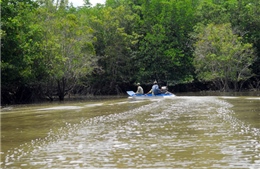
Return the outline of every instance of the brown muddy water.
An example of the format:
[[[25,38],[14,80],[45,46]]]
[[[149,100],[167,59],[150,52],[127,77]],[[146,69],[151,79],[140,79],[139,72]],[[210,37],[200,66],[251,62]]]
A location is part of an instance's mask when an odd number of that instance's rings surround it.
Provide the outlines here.
[[[94,101],[86,101],[27,105],[1,108],[1,168],[28,168],[32,169],[45,168],[144,168],[176,168],[180,169],[191,168],[199,169],[204,168],[243,168],[260,169],[260,97],[254,96],[178,96],[171,99],[147,100],[131,100],[126,98]]]

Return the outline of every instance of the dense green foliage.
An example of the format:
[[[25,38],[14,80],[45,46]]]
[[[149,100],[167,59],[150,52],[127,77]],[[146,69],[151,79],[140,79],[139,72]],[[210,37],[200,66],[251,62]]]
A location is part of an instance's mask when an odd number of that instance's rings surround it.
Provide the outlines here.
[[[251,44],[241,42],[242,38],[237,36],[238,35],[233,34],[230,24],[224,24],[218,25],[210,24],[205,28],[200,28],[204,30],[198,30],[199,32],[197,35],[198,41],[194,44],[195,48],[194,54],[195,56],[194,61],[194,65],[196,69],[197,76],[200,80],[213,81],[219,89],[223,88],[226,92],[231,88],[237,89],[239,87],[241,88],[244,81],[248,80],[253,74],[249,68],[255,60],[254,52]]]
[[[85,6],[77,8],[69,5],[67,0],[1,0],[1,103],[15,103],[35,101],[44,98],[52,99],[57,96],[61,101],[68,93],[81,94],[117,94],[122,93],[137,82],[147,86],[156,79],[160,85],[166,85],[173,86],[179,84],[191,83],[196,81],[203,82],[213,82],[218,90],[242,90],[245,86],[257,89],[260,85],[260,28],[260,5],[259,0],[154,0],[109,0],[103,5],[90,6],[87,0]]]

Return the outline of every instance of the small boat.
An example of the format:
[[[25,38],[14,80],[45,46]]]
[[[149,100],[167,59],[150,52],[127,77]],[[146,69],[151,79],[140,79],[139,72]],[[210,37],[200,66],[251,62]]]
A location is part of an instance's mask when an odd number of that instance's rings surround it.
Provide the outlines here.
[[[130,96],[127,98],[140,99],[152,99],[167,98],[171,98],[177,96],[169,92],[157,94],[158,95],[148,94],[135,94],[135,92],[133,91],[127,91],[127,94]]]

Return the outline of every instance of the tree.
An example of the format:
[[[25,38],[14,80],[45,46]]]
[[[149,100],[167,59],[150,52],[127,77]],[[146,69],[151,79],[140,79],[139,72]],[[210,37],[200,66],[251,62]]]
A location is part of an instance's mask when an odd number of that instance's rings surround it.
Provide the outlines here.
[[[254,51],[251,44],[247,43],[242,43],[242,38],[232,32],[231,24],[222,24],[218,25],[210,24],[206,26],[198,26],[196,38],[197,38],[194,45],[195,49],[194,53],[195,57],[194,60],[194,64],[198,78],[205,81],[213,81],[220,90],[228,91],[231,87],[237,90],[241,89],[243,83],[253,75],[249,67],[254,61],[256,57],[254,54]],[[232,84],[233,86],[229,85]]]
[[[92,35],[94,31],[81,20],[81,16],[77,16],[69,11],[63,8],[55,7],[53,5],[42,7],[39,11],[39,16],[41,23],[44,28],[44,37],[42,41],[42,46],[46,61],[46,68],[48,71],[48,80],[43,85],[45,90],[45,94],[51,98],[52,96],[57,94],[60,100],[64,100],[64,96],[78,84],[81,77],[83,77],[91,73],[95,66],[97,60],[95,56],[95,52],[93,44],[94,39]],[[55,88],[54,86],[55,82],[57,84]]]
[[[136,59],[136,64],[138,64],[139,70],[138,74],[139,78],[147,82],[156,79],[160,82],[162,81],[167,82],[171,85],[183,82],[189,82],[193,80],[192,73],[193,69],[192,62],[192,56],[190,48],[188,35],[192,30],[194,22],[194,12],[193,8],[195,7],[192,1],[188,0],[182,1],[153,0],[152,0],[150,1],[144,1],[141,6],[140,18],[142,19],[138,28],[138,34],[141,35],[139,46],[139,50]],[[136,7],[131,7],[134,9],[140,9]]]
[[[205,24],[205,25],[211,23],[219,24],[226,23],[230,21],[230,11],[227,10],[227,6],[231,6],[235,4],[234,0],[224,1],[206,0],[208,1],[201,1],[196,9],[196,10],[195,14],[197,22],[199,22]]]
[[[239,0],[233,5],[228,6],[228,9],[230,12],[231,17],[230,22],[232,23],[232,27],[236,28],[237,32],[240,32],[241,35],[244,35],[243,41],[248,43],[252,43],[254,47],[256,50],[257,59],[251,67],[255,75],[251,80],[250,85],[254,88],[259,88],[260,84],[260,33],[259,29],[260,25],[260,4],[259,0]]]
[[[40,44],[42,35],[41,32],[42,31],[41,27],[37,22],[37,18],[34,17],[38,6],[34,1],[28,0],[2,0],[1,3],[1,11],[3,15],[1,17],[1,86],[1,93],[2,91],[1,99],[2,103],[17,102],[27,101],[31,99],[32,90],[28,91],[31,93],[26,93],[25,90],[31,88],[34,84],[38,82],[45,73],[45,71],[43,68],[43,57],[40,50]]]
[[[81,9],[82,14],[87,15],[86,20],[89,24],[94,30],[94,35],[98,40],[93,44],[95,45],[96,53],[99,58],[98,64],[99,68],[94,71],[92,75],[87,77],[84,84],[88,86],[89,90],[97,94],[117,94],[123,92],[119,85],[130,82],[134,72],[132,68],[133,68],[132,56],[131,55],[133,51],[132,48],[136,43],[136,37],[139,37],[134,31],[133,26],[135,22],[136,18],[127,7],[120,5],[113,8],[109,4],[105,7],[96,6],[90,9]]]

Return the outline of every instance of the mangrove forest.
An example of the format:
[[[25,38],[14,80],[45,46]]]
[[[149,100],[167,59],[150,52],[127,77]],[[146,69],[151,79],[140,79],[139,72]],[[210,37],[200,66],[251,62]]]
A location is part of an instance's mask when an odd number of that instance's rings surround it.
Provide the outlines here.
[[[1,0],[1,104],[7,104],[30,103],[45,100],[62,100],[71,95],[117,95],[126,94],[126,90],[136,90],[135,84],[141,83],[146,93],[155,79],[161,87],[167,85],[170,90],[183,91],[184,84],[186,90],[195,91],[206,90],[227,91],[259,90],[260,86],[260,0],[106,0],[105,4],[98,4],[94,6],[87,0],[83,6],[75,7],[66,0]]]

